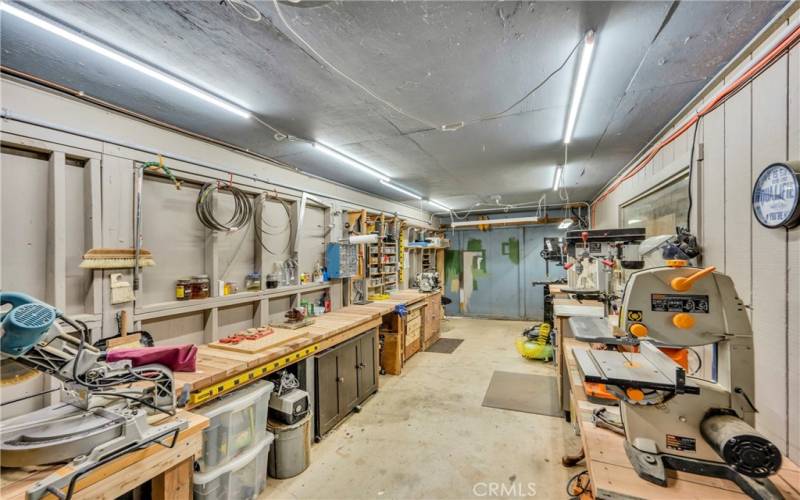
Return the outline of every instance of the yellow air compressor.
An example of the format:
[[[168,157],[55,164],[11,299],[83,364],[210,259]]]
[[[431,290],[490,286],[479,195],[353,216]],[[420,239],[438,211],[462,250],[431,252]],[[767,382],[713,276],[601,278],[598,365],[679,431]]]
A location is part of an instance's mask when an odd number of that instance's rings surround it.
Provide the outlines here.
[[[550,336],[551,326],[547,323],[542,323],[538,328],[537,334],[537,326],[523,332],[523,335],[516,340],[516,346],[519,353],[525,358],[536,360],[549,361],[554,358],[554,351],[553,347],[550,343]]]

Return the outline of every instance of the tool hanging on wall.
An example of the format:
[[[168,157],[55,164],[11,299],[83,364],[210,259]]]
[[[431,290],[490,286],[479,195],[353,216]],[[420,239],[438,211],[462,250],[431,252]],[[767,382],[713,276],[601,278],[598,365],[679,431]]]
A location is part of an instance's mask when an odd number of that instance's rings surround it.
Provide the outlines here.
[[[272,193],[266,192],[262,193],[257,197],[256,202],[262,205],[269,199],[279,202],[286,212],[287,220],[285,224],[280,226],[272,225],[265,220],[263,216],[264,211],[262,210],[261,222],[260,226],[256,225],[255,235],[259,244],[265,251],[271,255],[280,255],[285,254],[289,251],[294,240],[294,229],[292,209],[288,202],[278,196],[277,189]],[[277,236],[285,233],[288,229],[289,233],[289,237],[285,246],[281,251],[274,251],[267,246],[264,240],[264,236]],[[274,231],[269,231],[264,228],[269,228]]]
[[[146,162],[134,169],[134,233],[133,270],[134,268],[133,289],[134,293],[140,289],[140,268],[149,265],[141,262],[142,254],[142,192],[144,172],[146,168],[149,171],[162,170],[172,181],[176,188],[176,190],[180,190],[181,184],[175,177],[170,169],[163,163],[163,157],[159,154],[157,162]]]
[[[204,184],[199,192],[195,207],[198,218],[203,225],[212,231],[225,232],[234,232],[246,227],[252,218],[253,208],[248,195],[243,191],[233,186],[231,182],[225,184],[217,182]],[[234,210],[229,220],[222,222],[214,215],[214,192],[228,192],[233,196],[234,204]]]
[[[134,268],[136,263],[135,255],[137,250],[126,248],[93,248],[83,255],[82,261],[78,267],[86,269],[127,269]],[[156,265],[154,260],[150,251],[139,248],[138,267],[150,267]]]

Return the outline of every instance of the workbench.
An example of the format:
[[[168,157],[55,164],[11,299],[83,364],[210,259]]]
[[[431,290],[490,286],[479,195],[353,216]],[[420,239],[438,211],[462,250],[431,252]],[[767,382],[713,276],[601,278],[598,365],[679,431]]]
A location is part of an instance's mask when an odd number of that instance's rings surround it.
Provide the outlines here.
[[[174,374],[176,391],[188,389],[190,395],[186,408],[193,408],[292,364],[297,363],[327,349],[371,330],[379,328],[383,321],[382,317],[394,312],[395,306],[403,303],[407,307],[425,300],[430,295],[414,290],[404,290],[393,293],[389,299],[362,305],[351,305],[317,317],[314,324],[297,329],[298,338],[276,347],[250,353],[199,345],[195,372],[178,372]],[[307,376],[310,381],[313,374],[308,372]],[[246,347],[248,340],[241,346]]]
[[[378,311],[382,319],[381,334],[383,338],[383,351],[381,357],[381,366],[385,373],[396,375],[401,374],[404,363],[417,352],[426,350],[440,338],[441,302],[441,290],[430,292],[420,292],[416,290],[405,290],[393,293],[389,300],[377,301],[363,305],[352,305],[339,310],[343,312],[354,312],[364,309]],[[408,316],[393,315],[396,305],[405,305],[408,312]],[[411,329],[416,333],[413,337],[407,337]],[[411,318],[419,316],[419,321]]]
[[[152,479],[152,500],[188,500],[192,498],[192,482],[194,457],[202,452],[202,430],[208,427],[208,418],[186,411],[179,411],[177,415],[169,418],[181,418],[188,422],[188,427],[179,433],[174,447],[170,448],[155,443],[143,449],[126,454],[87,473],[77,480],[73,499],[105,499],[112,500]],[[5,500],[24,499],[26,491],[38,481],[59,470],[66,470],[67,466],[63,465],[47,466],[15,469],[3,468],[0,477],[0,497]],[[48,494],[43,498],[55,500],[55,496]],[[171,441],[171,437],[167,437],[167,446]]]
[[[702,499],[749,499],[733,481],[688,473],[668,470],[669,485],[665,488],[641,479],[631,465],[624,450],[624,436],[605,429],[596,427],[592,421],[592,412],[597,408],[605,408],[610,412],[618,415],[618,408],[591,403],[587,400],[582,379],[572,352],[573,347],[587,347],[587,344],[573,339],[563,339],[563,347],[572,397],[573,421],[580,434],[585,456],[586,467],[591,478],[591,488],[595,498],[639,498],[656,499],[661,498]],[[786,499],[800,499],[800,468],[784,456],[782,469],[770,478]]]

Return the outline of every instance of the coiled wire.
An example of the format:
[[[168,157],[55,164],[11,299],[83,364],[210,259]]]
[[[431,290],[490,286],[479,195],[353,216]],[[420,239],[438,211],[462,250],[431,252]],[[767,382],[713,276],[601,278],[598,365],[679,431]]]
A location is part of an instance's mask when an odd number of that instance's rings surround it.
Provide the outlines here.
[[[219,184],[215,183],[208,183],[203,185],[198,194],[196,205],[196,213],[198,218],[204,226],[214,231],[227,232],[234,232],[245,227],[251,220],[253,213],[253,207],[247,194],[232,185]],[[234,212],[230,219],[224,223],[219,221],[214,215],[213,200],[213,193],[216,191],[225,191],[230,192],[234,200]]]

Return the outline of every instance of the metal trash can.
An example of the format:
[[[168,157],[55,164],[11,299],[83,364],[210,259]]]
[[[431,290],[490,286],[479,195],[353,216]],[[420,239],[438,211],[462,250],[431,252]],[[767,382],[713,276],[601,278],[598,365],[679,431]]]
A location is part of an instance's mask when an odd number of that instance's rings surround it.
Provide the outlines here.
[[[290,425],[270,419],[267,424],[267,429],[275,435],[269,454],[268,465],[268,473],[271,478],[284,479],[296,476],[308,468],[310,461],[311,435],[311,411],[302,420]]]

